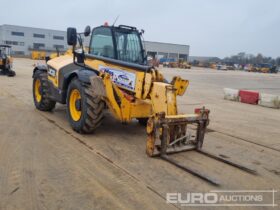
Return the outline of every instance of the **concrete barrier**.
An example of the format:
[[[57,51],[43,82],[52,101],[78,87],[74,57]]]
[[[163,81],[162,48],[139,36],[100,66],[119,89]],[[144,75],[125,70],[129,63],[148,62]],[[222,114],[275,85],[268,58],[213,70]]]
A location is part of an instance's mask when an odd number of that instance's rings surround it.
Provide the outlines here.
[[[235,89],[227,88],[225,88],[223,89],[224,93],[224,99],[234,101],[239,101],[239,90]]]
[[[256,91],[245,90],[241,90],[229,88],[225,88],[223,89],[224,95],[224,99],[234,101],[239,101],[243,103],[253,104],[257,104],[261,106],[266,107],[278,109],[280,109],[280,96],[270,94],[260,93]]]
[[[280,96],[268,94],[262,93],[260,95],[259,101],[259,105],[261,106],[273,108],[280,108]]]
[[[239,96],[240,102],[250,104],[258,104],[259,96],[259,92],[247,90],[240,90],[239,92]]]

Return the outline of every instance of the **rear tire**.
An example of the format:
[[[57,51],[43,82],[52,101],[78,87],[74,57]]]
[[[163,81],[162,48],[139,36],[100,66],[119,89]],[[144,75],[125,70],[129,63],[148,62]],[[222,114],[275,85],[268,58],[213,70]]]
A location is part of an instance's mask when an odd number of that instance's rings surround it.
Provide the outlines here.
[[[55,108],[55,105],[57,103],[49,98],[50,93],[49,92],[49,88],[47,72],[41,71],[36,71],[34,75],[33,82],[33,96],[34,104],[37,109],[41,111],[50,111]]]
[[[9,70],[7,74],[8,77],[14,77],[16,75],[15,71],[11,70]]]
[[[71,126],[76,132],[81,133],[91,133],[101,124],[103,117],[104,101],[102,101],[100,97],[94,95],[91,90],[89,86],[83,84],[76,78],[74,78],[69,85],[67,93],[67,116]],[[78,95],[80,96],[73,96],[73,94]],[[72,100],[76,100],[75,102]]]

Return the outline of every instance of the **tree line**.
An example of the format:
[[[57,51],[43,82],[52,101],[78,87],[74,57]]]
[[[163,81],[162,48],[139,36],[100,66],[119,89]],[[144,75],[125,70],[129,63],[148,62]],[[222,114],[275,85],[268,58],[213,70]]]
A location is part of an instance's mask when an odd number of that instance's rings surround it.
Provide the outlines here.
[[[273,65],[280,66],[280,57],[274,58],[265,56],[260,53],[259,52],[256,56],[252,54],[246,54],[245,52],[241,52],[236,55],[233,55],[229,57],[225,57],[223,60],[223,62],[231,62],[235,64],[245,65],[246,64],[255,64],[268,63]]]

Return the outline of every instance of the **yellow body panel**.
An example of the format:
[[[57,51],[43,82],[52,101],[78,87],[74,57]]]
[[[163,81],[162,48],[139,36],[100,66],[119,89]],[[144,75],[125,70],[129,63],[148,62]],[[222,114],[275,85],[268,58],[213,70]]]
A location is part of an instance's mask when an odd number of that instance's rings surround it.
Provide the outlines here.
[[[125,93],[121,89],[123,88],[112,82],[109,74],[104,73],[103,80],[106,93],[106,101],[111,111],[117,119],[123,122],[129,122],[133,118],[148,118],[154,113],[162,112],[163,111],[169,114],[177,114],[176,96],[176,92],[172,89],[172,85],[160,82],[152,82],[155,81],[163,81],[163,76],[157,71],[152,71],[151,73],[147,73],[135,70],[130,68],[109,63],[96,59],[86,59],[85,63],[89,66],[99,71],[101,67],[107,67],[118,70],[121,70],[133,73],[136,75],[135,84],[135,88],[133,92],[130,89],[131,97],[135,97],[136,101],[130,101],[125,97]],[[115,98],[116,93],[120,101],[118,104]],[[166,87],[170,87],[167,91]]]
[[[56,88],[59,84],[58,83],[59,79],[58,76],[59,74],[57,73],[61,70],[60,69],[69,64],[73,63],[73,57],[70,55],[63,55],[65,56],[60,56],[50,60],[46,63],[50,66],[49,72],[51,69],[55,69],[56,71],[56,75],[54,76],[50,76],[52,75],[48,74],[48,80],[50,80]]]
[[[57,57],[53,59],[49,60],[47,64],[58,71],[63,67],[69,64],[73,63],[73,57],[70,55],[65,55],[63,56]]]
[[[48,73],[48,80],[50,80],[56,88],[57,86],[58,88],[58,79],[56,75],[56,77],[50,76]]]
[[[174,89],[172,85],[164,83],[158,82],[154,82],[153,85],[151,93],[151,99],[154,112],[155,113],[159,113],[163,112],[167,114],[168,115],[173,115],[177,114],[176,95],[175,89]]]
[[[145,99],[146,99],[150,92],[150,91],[152,84],[152,74],[146,74],[145,79],[144,90],[142,98]]]
[[[133,116],[135,118],[142,118],[144,115],[144,117],[148,117],[152,116],[153,112],[151,102],[150,100],[136,100],[136,102],[131,104],[130,109],[130,116]]]
[[[164,112],[168,115],[177,115],[177,108],[176,95],[183,95],[189,83],[187,80],[182,80],[179,76],[173,79],[173,84],[162,83],[163,77],[161,73],[156,70],[152,70],[151,72],[147,73],[126,67],[113,64],[100,60],[87,58],[85,61],[86,65],[87,65],[94,69],[99,70],[103,67],[111,68],[116,70],[120,70],[136,74],[134,91],[131,90],[129,95],[124,92],[125,88],[119,86],[113,83],[109,74],[105,72],[101,73],[106,93],[106,102],[113,115],[122,122],[128,122],[135,118],[147,118],[156,113]],[[134,98],[131,102],[126,96]],[[116,101],[115,95],[117,95],[119,102]]]
[[[176,95],[178,95],[182,96],[185,92],[189,84],[189,81],[187,80],[182,79],[179,77],[174,77],[171,83],[174,87],[176,90]]]
[[[145,73],[143,72],[138,72],[136,78],[135,94],[136,98],[142,98],[143,85],[144,83],[145,77]]]
[[[111,111],[111,112],[115,117],[116,118],[120,120],[122,119],[122,116],[120,108],[118,104],[115,99],[113,87],[114,84],[112,83],[110,79],[110,75],[105,75],[104,80],[103,80],[106,93],[106,102],[108,106]]]
[[[11,56],[7,56],[7,62],[8,64],[12,64],[13,62],[13,58]],[[4,59],[0,58],[0,65],[3,65],[3,60]]]

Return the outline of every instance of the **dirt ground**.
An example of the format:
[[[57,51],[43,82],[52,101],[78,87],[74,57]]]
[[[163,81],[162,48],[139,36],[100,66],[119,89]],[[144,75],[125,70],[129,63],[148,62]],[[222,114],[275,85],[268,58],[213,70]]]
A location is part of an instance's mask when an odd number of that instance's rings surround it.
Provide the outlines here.
[[[0,209],[68,209],[172,209],[185,208],[178,204],[174,205],[166,203],[166,193],[208,192],[212,190],[279,190],[275,195],[275,202],[280,204],[280,110],[273,109],[223,100],[223,87],[242,88],[280,95],[280,74],[265,74],[204,69],[183,70],[179,69],[161,69],[169,80],[176,74],[190,80],[190,85],[185,96],[178,98],[179,111],[183,113],[192,113],[195,107],[205,106],[211,110],[209,131],[206,135],[203,149],[257,170],[259,175],[253,175],[207,157],[193,151],[177,154],[173,157],[186,165],[220,181],[221,186],[215,187],[190,174],[183,171],[162,160],[147,157],[145,153],[145,128],[141,126],[135,121],[128,125],[123,125],[115,120],[108,113],[100,128],[92,135],[82,135],[74,132],[67,123],[65,105],[57,105],[55,110],[49,113],[37,111],[33,105],[32,90],[32,65],[37,62],[27,59],[15,59],[14,68],[17,74],[15,78],[0,77]],[[255,207],[228,207],[228,209],[255,209]],[[204,209],[213,209],[216,207],[200,207]],[[261,207],[265,209],[271,207]]]

